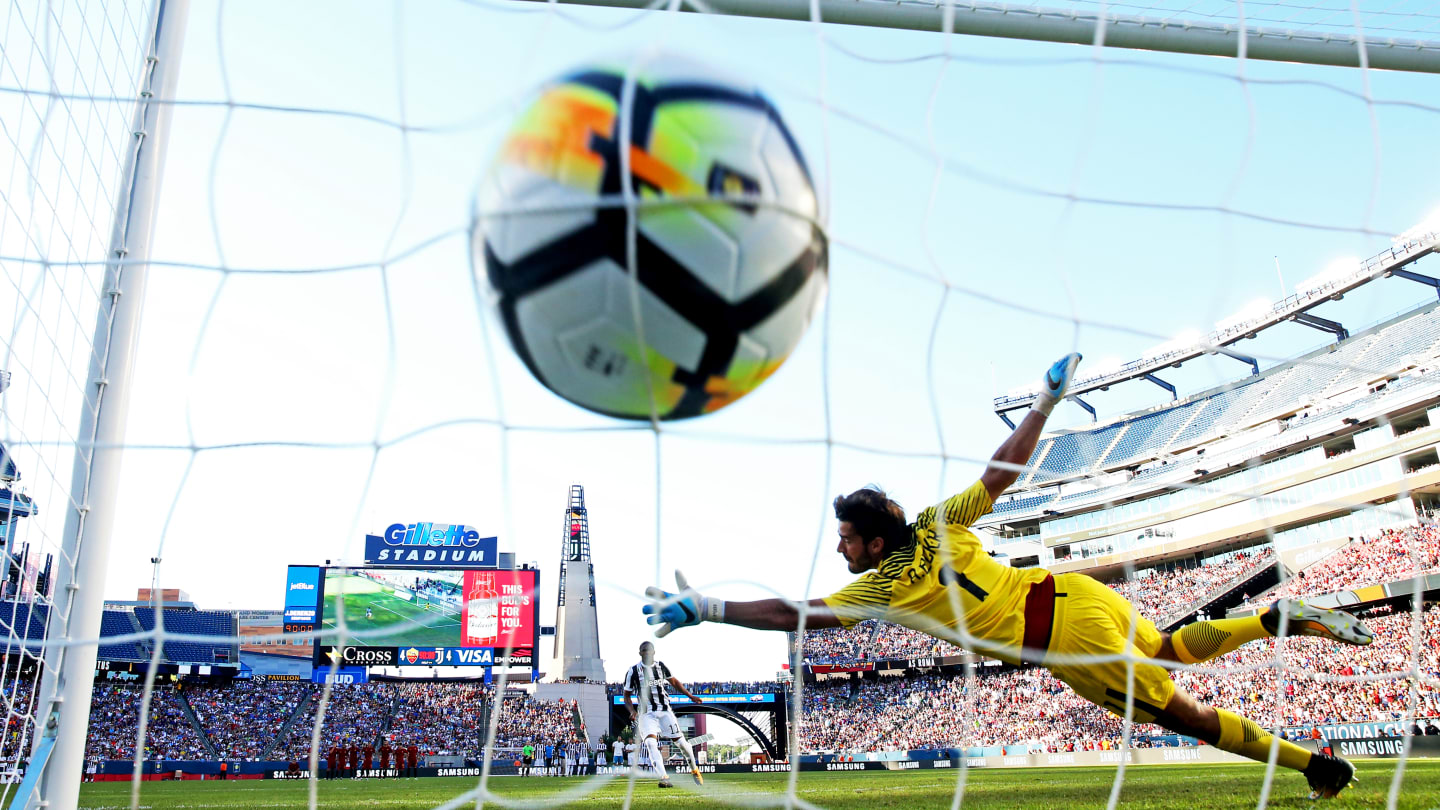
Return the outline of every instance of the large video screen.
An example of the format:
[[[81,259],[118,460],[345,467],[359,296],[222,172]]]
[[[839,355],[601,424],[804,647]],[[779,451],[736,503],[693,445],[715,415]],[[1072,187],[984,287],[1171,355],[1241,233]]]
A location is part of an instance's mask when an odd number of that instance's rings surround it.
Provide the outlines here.
[[[365,634],[350,641],[342,665],[422,665],[426,666],[489,665],[534,666],[534,652],[538,641],[537,600],[538,571],[532,570],[452,570],[384,568],[326,568],[321,584],[320,617],[321,629],[336,629],[343,614],[347,630]],[[316,647],[317,663],[329,663],[333,641]]]

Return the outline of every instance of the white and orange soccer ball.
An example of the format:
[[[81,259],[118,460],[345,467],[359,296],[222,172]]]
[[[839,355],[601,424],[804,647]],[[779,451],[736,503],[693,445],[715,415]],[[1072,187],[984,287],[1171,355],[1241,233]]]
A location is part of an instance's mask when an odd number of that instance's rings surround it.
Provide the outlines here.
[[[827,246],[815,186],[800,148],[777,109],[761,94],[684,60],[660,57],[637,70],[628,127],[622,127],[623,65],[583,67],[544,86],[508,132],[477,194],[472,249],[476,272],[483,274],[510,344],[535,377],[556,394],[591,411],[631,419],[673,419],[712,413],[752,391],[781,366],[803,335],[826,288]],[[626,161],[635,222],[633,255],[639,302],[633,301],[622,174]],[[629,130],[628,154],[620,154],[621,130]]]

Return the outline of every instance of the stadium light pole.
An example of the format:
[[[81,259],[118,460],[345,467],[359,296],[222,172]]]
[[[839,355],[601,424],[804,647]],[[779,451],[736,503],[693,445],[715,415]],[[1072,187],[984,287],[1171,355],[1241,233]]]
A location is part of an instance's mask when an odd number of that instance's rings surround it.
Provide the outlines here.
[[[94,337],[61,552],[56,561],[56,594],[48,622],[48,640],[83,643],[51,649],[52,661],[44,669],[40,695],[44,711],[35,737],[37,749],[46,724],[56,721],[54,747],[40,776],[37,795],[15,797],[24,806],[75,807],[83,773],[85,744],[103,607],[103,594],[118,492],[132,368],[143,306],[146,272],[170,123],[182,49],[190,0],[156,0],[151,14],[145,64],[133,117],[130,143],[121,177]]]

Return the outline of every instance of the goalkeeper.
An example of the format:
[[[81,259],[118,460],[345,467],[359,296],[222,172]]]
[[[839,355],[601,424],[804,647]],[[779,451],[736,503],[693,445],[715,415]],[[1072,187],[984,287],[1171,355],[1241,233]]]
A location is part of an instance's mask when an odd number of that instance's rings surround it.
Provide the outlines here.
[[[876,487],[837,497],[833,505],[839,525],[838,551],[859,578],[830,596],[804,604],[806,629],[848,627],[866,619],[884,619],[1013,663],[1042,663],[1083,697],[1123,717],[1128,701],[1135,722],[1154,723],[1256,761],[1267,762],[1272,744],[1278,746],[1278,764],[1305,774],[1315,796],[1333,797],[1353,781],[1354,767],[1343,758],[1312,753],[1229,711],[1202,704],[1173,683],[1166,668],[1145,661],[1133,664],[1133,681],[1127,681],[1127,660],[1089,661],[1083,659],[1127,654],[1190,665],[1211,660],[1254,640],[1278,635],[1283,620],[1291,635],[1313,635],[1360,646],[1372,642],[1370,630],[1349,614],[1282,599],[1253,617],[1195,622],[1172,634],[1161,632],[1121,596],[1083,573],[1052,574],[1041,568],[1016,569],[991,559],[968,527],[992,508],[993,499],[1009,488],[1033,453],[1051,409],[1065,394],[1081,356],[1071,353],[1049,369],[1030,412],[997,452],[979,481],[938,506],[927,508],[909,525],[902,508]],[[758,629],[792,631],[801,625],[801,605],[780,598],[734,603],[699,595],[677,571],[678,594],[647,588],[651,602],[643,608],[658,636],[708,620]]]

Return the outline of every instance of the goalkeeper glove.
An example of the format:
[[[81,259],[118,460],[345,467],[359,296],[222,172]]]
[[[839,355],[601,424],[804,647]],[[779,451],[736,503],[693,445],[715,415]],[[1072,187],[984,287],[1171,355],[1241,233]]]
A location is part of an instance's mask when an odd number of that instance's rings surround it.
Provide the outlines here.
[[[689,586],[683,574],[677,570],[675,574],[679,593],[671,593],[653,586],[647,588],[645,594],[651,601],[641,609],[648,616],[647,623],[651,625],[660,625],[655,634],[656,638],[664,637],[677,628],[695,626],[705,621],[724,622],[724,601],[717,599],[711,599],[703,596]]]
[[[1083,356],[1078,353],[1070,353],[1054,363],[1042,379],[1041,387],[1031,408],[1048,418],[1056,403],[1063,399],[1073,378],[1075,370]]]

